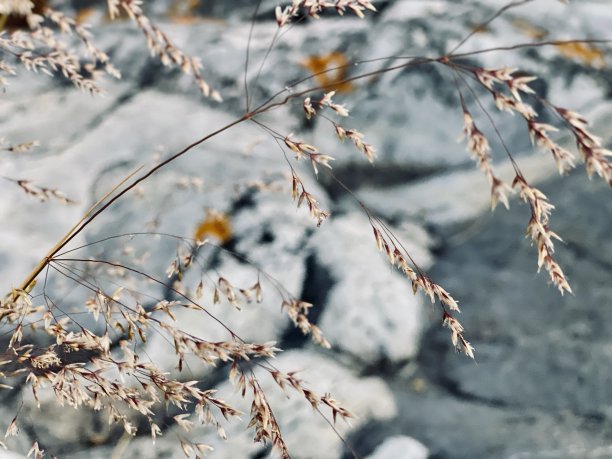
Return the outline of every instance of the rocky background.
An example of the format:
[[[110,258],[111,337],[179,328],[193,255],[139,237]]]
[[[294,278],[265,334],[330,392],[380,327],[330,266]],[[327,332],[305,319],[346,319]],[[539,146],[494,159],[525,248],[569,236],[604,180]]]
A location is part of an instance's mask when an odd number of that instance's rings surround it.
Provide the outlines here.
[[[552,157],[532,149],[522,121],[492,112],[528,179],[539,184],[557,208],[552,217],[553,229],[565,239],[557,254],[576,294],[562,297],[536,271],[536,254],[523,235],[529,210],[514,199],[509,210],[490,211],[488,188],[460,141],[462,118],[451,76],[441,67],[421,66],[354,83],[335,97],[351,109],[350,126],[361,130],[380,153],[374,167],[352,149],[337,142],[328,123],[305,121],[299,104],[267,114],[262,120],[284,135],[292,132],[336,157],[334,173],[397,232],[421,267],[462,302],[461,320],[476,351],[476,362],[455,353],[432,305],[422,296],[413,297],[410,285],[377,253],[367,218],[352,197],[321,173],[318,181],[306,166],[300,171],[310,190],[333,214],[319,229],[302,209],[296,211],[286,179],[287,167],[274,141],[255,125],[241,126],[212,140],[153,177],[129,199],[115,205],[79,243],[87,243],[118,234],[153,230],[192,237],[206,217],[206,208],[223,213],[232,231],[225,245],[261,266],[292,293],[316,305],[312,316],[334,346],[328,351],[315,347],[294,330],[273,299],[237,312],[222,303],[213,310],[245,338],[257,341],[277,340],[284,350],[276,364],[285,370],[297,370],[319,392],[330,392],[358,414],[358,420],[338,427],[359,456],[371,459],[420,458],[612,458],[612,343],[610,311],[612,259],[610,190],[597,180],[589,181],[581,167],[568,177],[558,178]],[[44,253],[100,195],[135,167],[177,150],[240,115],[244,107],[243,67],[254,2],[201,1],[191,5],[161,0],[147,6],[180,47],[203,60],[205,75],[224,96],[222,105],[199,98],[191,80],[149,58],[141,34],[126,22],[107,24],[99,13],[90,13],[97,41],[124,75],[120,82],[108,82],[105,96],[91,98],[57,79],[22,72],[0,97],[1,134],[14,142],[37,139],[42,145],[29,155],[1,157],[1,175],[59,188],[80,203],[72,207],[29,200],[13,183],[3,183],[0,204],[0,270],[5,290],[18,283]],[[313,71],[313,63],[333,59],[366,60],[388,55],[441,55],[504,3],[500,2],[388,0],[376,3],[380,12],[366,20],[333,16],[300,22],[276,45],[258,79],[254,77],[275,29],[272,1],[264,1],[254,20],[249,81],[254,100],[260,100]],[[62,458],[183,458],[172,426],[153,446],[146,431],[130,441],[97,417],[57,406],[49,396],[38,410],[28,393],[1,394],[0,428],[20,409],[30,424],[0,457],[17,458],[36,440]],[[487,67],[514,66],[541,77],[533,87],[556,103],[581,112],[594,122],[594,132],[607,139],[612,125],[612,81],[604,52],[595,46],[551,47],[484,54],[469,60]],[[612,7],[603,1],[585,0],[567,5],[551,0],[539,0],[510,12],[477,34],[463,47],[468,51],[540,39],[603,38],[612,27]],[[295,458],[350,458],[353,453],[305,402],[276,393],[271,399]],[[128,244],[137,255],[148,252],[147,267],[163,276],[177,242],[136,235],[80,250],[81,256],[119,256]],[[214,458],[262,458],[268,453],[236,422],[226,428],[230,440],[223,442],[211,431],[202,431],[199,440],[215,446]],[[205,260],[212,272],[219,272],[236,284],[250,285],[256,277],[251,266],[216,251]],[[231,400],[233,391],[222,368],[215,370],[189,365],[186,379],[201,378]],[[211,339],[223,339],[223,330],[186,312],[179,318],[188,330]],[[176,371],[171,345],[152,338],[143,351],[170,371]],[[80,299],[58,275],[49,285],[69,302]],[[350,67],[348,76],[389,65],[390,59]],[[496,147],[497,168],[510,175],[510,166]]]

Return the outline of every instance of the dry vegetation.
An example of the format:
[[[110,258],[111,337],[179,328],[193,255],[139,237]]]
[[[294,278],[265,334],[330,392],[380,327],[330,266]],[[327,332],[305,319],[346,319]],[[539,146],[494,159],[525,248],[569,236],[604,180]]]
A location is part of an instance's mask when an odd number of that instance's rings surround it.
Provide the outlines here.
[[[195,422],[216,427],[221,438],[225,436],[220,420],[242,414],[197,381],[188,381],[168,375],[137,351],[152,333],[164,335],[173,344],[179,370],[187,356],[195,357],[204,365],[229,365],[229,377],[243,397],[251,400],[250,423],[256,441],[271,443],[283,458],[290,456],[273,411],[253,369],[264,369],[283,391],[298,393],[321,416],[352,418],[351,412],[328,394],[315,394],[293,373],[283,373],[274,366],[274,356],[280,351],[274,343],[248,343],[226,326],[227,340],[211,342],[182,331],[173,314],[179,307],[198,311],[206,320],[220,322],[207,306],[224,300],[238,310],[247,303],[264,301],[263,280],[281,297],[281,308],[298,328],[320,346],[330,347],[321,330],[308,319],[313,305],[296,298],[268,274],[253,266],[257,280],[250,286],[232,285],[231,272],[187,286],[183,281],[187,273],[199,269],[206,249],[227,250],[204,239],[205,229],[198,240],[164,234],[177,240],[181,249],[169,263],[165,278],[156,277],[146,268],[100,259],[80,258],[71,243],[105,211],[157,171],[219,133],[246,123],[255,123],[276,140],[286,162],[291,181],[292,196],[299,206],[306,206],[316,225],[324,224],[330,214],[306,188],[293,161],[309,161],[315,174],[327,174],[337,182],[332,170],[334,157],[294,135],[266,125],[259,115],[297,100],[303,105],[305,118],[320,117],[330,124],[330,135],[352,143],[365,160],[376,164],[376,149],[356,127],[344,125],[351,108],[339,102],[342,94],[329,88],[329,81],[309,77],[298,84],[314,82],[312,87],[295,91],[281,90],[270,99],[255,104],[245,87],[247,112],[230,124],[199,139],[150,168],[119,180],[47,254],[18,287],[9,292],[0,303],[0,326],[9,346],[0,353],[0,382],[3,390],[26,383],[35,399],[41,391],[51,391],[60,405],[100,411],[129,435],[135,435],[139,417],[147,420],[153,441],[162,431],[155,421],[156,413],[171,404],[177,410],[173,420],[186,432],[179,444],[187,457],[202,457],[211,448],[188,438]],[[392,66],[373,72],[344,78],[344,63],[320,72],[341,74],[340,86],[374,75],[413,66],[434,65],[446,68],[449,83],[456,86],[459,114],[463,112],[467,149],[489,181],[492,207],[500,202],[507,207],[514,192],[532,211],[526,231],[537,252],[537,266],[546,270],[553,285],[563,294],[572,290],[554,255],[554,242],[561,239],[549,226],[553,204],[524,174],[509,149],[505,148],[516,174],[509,184],[498,177],[491,159],[489,142],[477,125],[475,111],[482,112],[484,122],[493,122],[493,114],[486,111],[480,99],[491,96],[499,110],[525,119],[525,132],[539,148],[549,151],[562,175],[583,162],[589,177],[595,174],[612,186],[612,155],[590,131],[583,116],[539,97],[529,85],[536,77],[511,68],[486,69],[466,64],[467,55],[457,52],[469,35],[452,51],[436,58],[398,58]],[[21,17],[27,26],[5,29],[0,36],[0,84],[5,84],[24,70],[63,76],[84,92],[99,93],[102,76],[121,77],[105,52],[97,48],[88,27],[61,12],[45,7],[39,12],[29,0],[0,1],[0,13],[4,19]],[[458,351],[474,359],[474,352],[458,319],[459,303],[419,267],[384,221],[370,210],[342,183],[338,184],[359,202],[369,220],[374,242],[392,266],[403,273],[416,294],[419,290],[438,305],[442,324],[449,329],[452,343]],[[139,0],[108,0],[107,11],[111,20],[125,13],[143,33],[149,52],[167,66],[175,67],[192,76],[200,93],[219,102],[223,97],[206,78],[200,60],[184,53],[145,13]],[[377,12],[374,4],[366,0],[295,0],[289,5],[275,9],[278,30],[305,16],[317,19],[325,10],[362,17]],[[94,330],[84,327],[47,294],[44,287],[50,274],[65,276],[90,294],[82,308],[100,325]],[[119,276],[133,278],[136,285],[146,282],[165,286],[173,296],[145,305],[137,292],[95,284],[95,271],[112,268]],[[60,191],[17,179],[11,179],[28,194],[41,200],[54,199],[69,205],[74,202]],[[552,135],[563,128],[576,137],[576,154],[558,146]],[[541,122],[530,101],[537,101],[559,118],[556,126]],[[3,141],[2,149],[9,154],[23,154],[36,144],[11,145]],[[6,420],[6,437],[17,435],[20,418],[17,412],[13,420]],[[524,46],[577,46],[582,40],[563,42],[540,42]],[[505,11],[529,1],[515,1],[484,23],[483,28]],[[29,454],[36,458],[43,457],[42,445],[35,443]],[[78,50],[66,36],[77,37],[81,46]]]

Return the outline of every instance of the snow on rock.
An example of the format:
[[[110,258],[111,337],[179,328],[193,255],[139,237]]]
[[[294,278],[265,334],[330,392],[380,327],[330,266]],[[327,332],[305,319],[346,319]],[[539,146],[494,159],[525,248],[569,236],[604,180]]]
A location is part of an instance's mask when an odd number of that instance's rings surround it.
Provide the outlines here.
[[[394,436],[388,438],[380,445],[376,449],[367,459],[427,459],[429,455],[428,449],[420,442],[408,436]]]
[[[414,297],[409,280],[391,269],[386,259],[377,251],[371,228],[367,218],[357,212],[333,218],[316,233],[310,243],[318,263],[330,271],[334,284],[329,292],[319,324],[325,334],[331,341],[333,347],[349,353],[366,362],[370,362],[385,359],[396,361],[413,357],[417,350],[423,320],[421,297]],[[412,231],[406,231],[406,238],[398,231],[399,236],[422,268],[427,268],[431,260],[426,250],[429,241],[426,233],[418,227],[413,227]]]

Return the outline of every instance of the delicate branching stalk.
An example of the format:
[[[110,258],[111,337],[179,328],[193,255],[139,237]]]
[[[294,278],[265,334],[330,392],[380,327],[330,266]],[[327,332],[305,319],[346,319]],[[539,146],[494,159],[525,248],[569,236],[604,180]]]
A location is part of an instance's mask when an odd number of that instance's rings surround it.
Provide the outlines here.
[[[320,18],[319,14],[328,9],[335,10],[338,14],[343,15],[347,10],[352,12],[357,16],[361,18],[365,18],[364,11],[369,10],[375,12],[376,9],[370,0],[335,0],[331,1],[311,0],[293,0],[292,5],[284,7],[277,6],[275,11],[277,24],[281,28],[292,22],[293,18],[299,15],[302,10],[305,10],[309,16],[316,19]]]
[[[143,33],[146,39],[151,54],[159,58],[164,66],[175,66],[181,70],[184,74],[192,74],[196,84],[202,94],[215,100],[221,103],[222,99],[218,91],[211,89],[210,85],[203,77],[201,73],[202,64],[198,59],[188,55],[175,45],[168,35],[153,23],[143,12],[141,6],[143,1],[139,0],[109,0],[108,5],[111,18],[116,18],[119,13],[119,6],[125,11]]]
[[[0,150],[3,151],[20,154],[21,153],[27,153],[36,147],[37,147],[41,144],[36,140],[10,145],[12,144],[7,144],[5,138],[0,138]]]
[[[188,356],[207,368],[223,367],[243,398],[251,402],[248,427],[254,429],[254,440],[270,444],[282,458],[288,458],[290,453],[271,405],[254,370],[268,373],[280,390],[295,392],[332,426],[340,418],[348,421],[355,415],[329,394],[317,395],[292,372],[281,372],[272,363],[280,351],[275,342],[250,342],[238,335],[231,327],[212,312],[214,303],[228,304],[237,310],[269,300],[262,284],[272,287],[272,295],[295,327],[325,349],[331,346],[309,314],[314,305],[296,297],[275,279],[242,255],[205,240],[197,241],[174,235],[148,233],[177,241],[177,252],[168,258],[165,274],[154,275],[127,248],[123,253],[131,262],[74,253],[119,238],[137,235],[115,235],[74,248],[68,245],[95,222],[96,218],[158,171],[212,138],[249,120],[264,129],[277,143],[289,167],[292,195],[298,207],[305,203],[318,226],[330,215],[306,188],[287,152],[311,163],[315,179],[324,174],[355,200],[368,218],[376,245],[391,266],[404,275],[416,294],[419,290],[437,306],[443,326],[450,330],[450,340],[456,350],[474,359],[474,349],[465,336],[457,300],[421,269],[385,221],[375,215],[331,170],[334,157],[286,132],[281,134],[263,122],[260,116],[296,100],[309,122],[328,121],[339,140],[348,139],[369,162],[374,162],[376,151],[361,131],[342,126],[337,119],[349,117],[349,109],[335,100],[337,94],[317,84],[303,89],[315,76],[300,79],[249,109],[248,52],[245,67],[246,113],[162,160],[148,170],[130,173],[91,207],[19,284],[0,301],[0,324],[6,328],[7,350],[0,355],[0,390],[26,384],[40,407],[40,391],[50,391],[58,404],[103,412],[111,424],[120,425],[128,438],[137,434],[137,429],[145,419],[153,441],[163,433],[160,425],[171,423],[183,432],[178,441],[185,456],[206,454],[212,448],[188,437],[197,424],[212,426],[220,438],[226,438],[220,419],[238,418],[242,413],[197,380],[185,380],[182,371]],[[493,120],[469,82],[491,96],[498,110],[522,117],[526,124],[526,132],[537,147],[550,151],[562,175],[574,167],[574,154],[559,146],[552,137],[558,127],[542,122],[528,100],[535,97],[551,110],[575,137],[579,157],[585,162],[588,176],[597,174],[612,186],[612,155],[588,129],[585,119],[579,114],[545,101],[528,84],[536,78],[511,68],[485,69],[458,60],[481,53],[559,44],[555,41],[492,48],[465,53],[456,52],[475,32],[467,34],[450,52],[440,57],[393,57],[391,65],[344,78],[338,85],[423,65],[443,65],[451,71],[459,96],[468,150],[489,183],[493,209],[499,201],[509,207],[509,194],[515,189],[520,199],[529,205],[531,212],[526,235],[538,249],[538,269],[545,268],[553,285],[563,294],[572,290],[559,264],[554,260],[554,239],[561,240],[548,226],[553,206],[545,195],[526,179]],[[93,93],[101,91],[96,80],[100,71],[118,79],[119,75],[106,53],[96,47],[87,27],[60,12],[47,8],[41,16],[33,13],[31,2],[14,0],[0,4],[0,15],[13,14],[26,17],[28,28],[0,35],[0,49],[15,65],[0,58],[0,85],[16,72],[17,65],[53,76],[60,72],[77,87]],[[144,34],[149,51],[163,63],[192,75],[201,93],[220,102],[221,97],[202,76],[200,60],[185,53],[144,14],[140,0],[108,0],[107,6],[111,19],[124,11]],[[286,32],[302,13],[317,20],[323,12],[352,13],[359,17],[377,8],[369,0],[294,0],[290,5],[274,9],[278,28]],[[516,173],[510,186],[495,174],[489,141],[477,124],[463,93],[466,86],[493,126]],[[95,322],[95,327],[85,327],[67,303],[55,299],[47,282],[55,275],[69,280],[86,298],[76,306]],[[204,255],[208,251],[238,259],[253,269],[257,278],[248,283],[234,282],[231,275],[210,270]],[[171,344],[180,377],[171,374],[145,357],[141,347],[157,334]],[[222,339],[206,339],[181,329],[180,312],[196,312],[225,333]],[[68,204],[73,202],[55,189],[38,187],[26,180],[10,180],[38,199],[56,198]],[[79,53],[65,43],[62,33],[75,36],[89,61],[83,64]],[[36,145],[32,142],[9,146],[1,141],[0,150],[21,154]],[[488,24],[505,12],[532,0],[517,0],[500,9],[484,23]],[[18,434],[21,408],[7,426],[5,438]],[[150,283],[164,291],[161,299],[143,292]],[[45,453],[36,440],[27,454],[39,459]],[[203,184],[196,179],[181,182],[183,187],[200,190]],[[159,426],[155,415],[173,410]],[[44,277],[39,296],[33,293],[37,280]],[[271,42],[270,53],[279,36],[278,30]],[[332,415],[329,421],[322,411]]]
[[[22,179],[17,180],[5,177],[6,180],[16,183],[25,193],[40,200],[42,202],[52,199],[56,200],[64,204],[76,204],[76,201],[69,198],[61,191],[57,189],[38,186],[28,180]]]

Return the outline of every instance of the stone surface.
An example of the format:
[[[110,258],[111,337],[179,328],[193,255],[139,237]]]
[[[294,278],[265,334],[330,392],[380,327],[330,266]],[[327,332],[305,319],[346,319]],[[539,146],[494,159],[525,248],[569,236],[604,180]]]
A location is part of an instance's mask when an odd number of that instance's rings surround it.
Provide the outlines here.
[[[472,329],[473,345],[480,348],[477,367],[452,356],[440,367],[441,377],[449,380],[460,392],[506,404],[539,407],[556,410],[567,409],[584,415],[605,416],[612,401],[612,393],[607,383],[612,344],[609,339],[607,313],[604,305],[610,293],[609,270],[612,265],[611,251],[606,248],[608,243],[590,235],[605,223],[597,218],[611,211],[606,189],[603,185],[586,180],[580,173],[567,179],[554,181],[542,189],[558,207],[552,218],[551,226],[565,238],[566,244],[559,244],[557,251],[558,259],[574,287],[575,294],[562,297],[551,287],[546,285],[544,274],[535,275],[534,250],[519,236],[527,216],[523,207],[486,218],[477,234],[465,241],[445,248],[434,272],[463,302],[463,324]],[[459,280],[453,273],[457,265],[464,266],[463,275],[472,281]]]
[[[462,321],[468,337],[476,349],[476,362],[471,361],[453,351],[447,333],[435,320],[421,342],[418,363],[406,380],[399,378],[392,385],[400,401],[400,414],[394,422],[366,427],[370,436],[367,440],[355,434],[364,451],[372,451],[378,440],[393,434],[407,434],[424,443],[434,456],[449,458],[478,457],[605,457],[609,442],[611,393],[609,389],[610,345],[606,304],[610,293],[609,273],[611,262],[607,243],[590,237],[590,231],[609,226],[603,215],[610,215],[608,189],[600,183],[590,182],[579,172],[568,178],[552,180],[543,186],[543,191],[558,205],[551,222],[553,228],[566,237],[566,245],[558,244],[557,255],[574,288],[575,295],[562,296],[545,282],[544,274],[536,274],[534,249],[522,238],[521,231],[529,216],[524,207],[516,206],[508,212],[499,212],[479,218],[473,225],[475,229],[454,240],[450,239],[437,249],[437,261],[430,273],[462,302]]]
[[[360,428],[367,418],[382,421],[390,419],[397,415],[396,404],[393,396],[382,379],[377,377],[357,377],[351,370],[332,359],[316,352],[299,350],[283,353],[273,364],[282,371],[299,371],[299,375],[305,379],[308,387],[320,394],[330,392],[342,398],[341,402],[356,414],[358,418],[351,420],[351,426],[341,420],[335,426],[341,434],[346,434],[349,428]],[[342,441],[330,428],[326,420],[313,410],[309,403],[297,394],[288,391],[286,395],[278,388],[270,376],[258,369],[256,374],[280,425],[289,448],[296,459],[307,459],[311,458],[332,459],[338,457],[342,449]],[[257,457],[267,450],[260,445],[253,442],[252,431],[245,428],[249,418],[246,414],[241,422],[223,423],[228,437],[227,441],[221,440],[213,428],[196,428],[197,440],[216,448],[211,457],[223,459]],[[77,459],[86,454],[93,459],[108,457],[109,452],[122,449],[124,457],[142,459],[154,457],[178,459],[184,455],[176,443],[176,435],[184,435],[176,427],[172,427],[153,445],[150,438],[140,437],[121,446],[96,448],[87,452],[82,451],[68,455],[66,459]],[[229,382],[219,385],[218,395],[248,413],[250,405],[243,402]],[[329,414],[322,408],[324,415]]]
[[[319,394],[330,393],[357,416],[350,420],[350,425],[340,419],[335,426],[341,435],[346,435],[349,430],[358,428],[365,423],[366,419],[387,420],[397,415],[396,402],[383,379],[376,377],[359,377],[348,367],[342,366],[335,357],[322,355],[316,352],[300,350],[283,353],[273,364],[282,371],[299,371],[298,375],[305,381],[307,386]],[[288,391],[287,395],[280,391],[272,379],[259,368],[256,373],[274,409],[288,446],[296,458],[304,459],[314,457],[325,459],[337,458],[342,450],[342,441],[329,427],[327,421],[314,411],[308,402],[295,393]],[[252,455],[261,449],[260,445],[253,444],[250,433],[244,432],[244,425],[233,425],[227,429],[228,436],[234,442],[245,445],[243,450],[226,449],[221,441],[212,432],[206,436],[206,441],[217,447],[219,457],[228,459],[238,456],[247,457],[247,450]],[[219,387],[221,394],[230,394],[234,390],[228,382]],[[236,402],[247,413],[250,406]],[[329,412],[321,407],[324,416],[329,419]]]
[[[26,457],[8,450],[0,450],[0,459],[23,459]]]
[[[368,456],[368,459],[395,459],[399,458],[408,459],[426,459],[429,457],[427,448],[422,444],[413,438],[405,436],[394,436],[388,438],[379,446],[376,449],[372,455]]]
[[[105,414],[88,410],[78,410],[66,405],[62,406],[58,404],[51,388],[40,389],[40,409],[30,397],[25,400],[20,416],[21,422],[27,425],[27,430],[33,439],[30,443],[20,450],[27,453],[34,441],[38,441],[41,448],[47,450],[47,454],[54,454],[60,457],[70,453],[76,448],[83,444],[93,445],[116,441],[122,432],[116,425],[109,425],[108,420]]]
[[[457,228],[491,209],[491,200],[487,180],[480,171],[471,168],[467,170],[452,171],[413,183],[381,189],[367,187],[360,191],[360,195],[364,202],[386,218],[400,220],[406,219],[435,225],[437,227]],[[521,169],[531,182],[535,184],[556,174],[556,167],[552,159],[543,155],[520,159]],[[514,176],[510,162],[506,161],[494,168],[500,177],[510,183]],[[512,199],[513,205],[518,204],[516,199]],[[498,213],[504,207],[500,203]]]
[[[353,355],[363,362],[373,362],[384,360],[395,362],[405,360],[413,356],[417,350],[422,321],[423,307],[419,298],[413,295],[409,280],[400,274],[392,271],[385,257],[378,253],[367,217],[355,213],[335,217],[318,231],[311,242],[316,261],[331,274],[331,287],[327,292],[322,315],[319,324],[334,346]],[[426,250],[428,240],[425,232],[417,227],[410,235],[408,249],[416,260],[425,270],[432,260]],[[356,265],[368,268],[353,269]]]
[[[538,452],[553,451],[582,451],[586,457],[593,451],[604,449],[609,443],[609,425],[607,421],[591,417],[584,417],[568,411],[550,411],[524,406],[502,406],[484,399],[465,397],[436,382],[419,375],[426,383],[414,384],[414,380],[396,380],[392,387],[399,400],[398,417],[386,423],[371,423],[348,439],[362,456],[368,454],[387,437],[397,435],[409,435],[428,447],[431,457],[440,457],[452,459],[501,457],[508,458],[525,453],[529,457],[538,457]],[[557,457],[565,459],[577,456],[561,454]],[[429,366],[435,366],[435,362],[427,360]],[[351,454],[344,454],[345,459],[351,458]],[[424,345],[433,345],[425,340]]]

